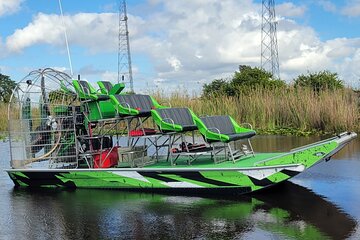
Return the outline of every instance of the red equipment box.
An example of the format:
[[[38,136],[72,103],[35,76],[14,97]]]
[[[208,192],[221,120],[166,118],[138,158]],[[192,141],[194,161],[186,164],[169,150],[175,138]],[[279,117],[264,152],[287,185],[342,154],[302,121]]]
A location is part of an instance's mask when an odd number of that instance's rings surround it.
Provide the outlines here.
[[[134,137],[137,136],[144,136],[144,131],[145,133],[145,135],[151,135],[156,134],[156,130],[154,129],[149,128],[145,128],[142,130],[143,129],[131,130],[130,132],[130,136]]]
[[[103,150],[102,152],[97,153],[93,155],[94,161],[94,168],[110,168],[116,166],[118,163],[118,147],[113,147],[111,150],[111,148]]]

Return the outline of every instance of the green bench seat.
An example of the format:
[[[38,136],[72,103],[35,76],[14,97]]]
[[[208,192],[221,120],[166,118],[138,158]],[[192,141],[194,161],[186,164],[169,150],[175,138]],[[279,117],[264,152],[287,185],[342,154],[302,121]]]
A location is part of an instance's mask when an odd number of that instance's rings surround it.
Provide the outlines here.
[[[148,95],[136,94],[121,94],[119,95],[110,95],[110,97],[111,101],[116,109],[120,115],[126,116],[147,117],[151,116],[151,111],[152,109],[163,108],[155,99]]]
[[[97,83],[99,87],[102,94],[111,95],[115,95],[120,94],[123,89],[125,88],[125,84],[123,83],[118,83],[114,85],[111,82],[107,81],[98,81]]]
[[[151,110],[152,117],[157,125],[161,131],[166,132],[180,132],[193,131],[198,129],[193,118],[194,114],[190,109],[186,108],[164,108],[160,109],[155,109]]]
[[[102,119],[111,118],[115,117],[115,109],[110,101],[110,96],[103,94],[99,94],[87,81],[81,80],[73,80],[73,85],[76,92],[83,106],[86,106],[88,114],[87,116],[90,121],[97,121]]]
[[[201,118],[196,117],[195,120],[201,134],[203,135],[207,142],[222,142],[227,143],[238,140],[243,139],[247,139],[252,137],[256,135],[256,132],[250,129],[241,127],[236,123],[234,119],[226,115],[221,116],[213,116],[199,117]]]

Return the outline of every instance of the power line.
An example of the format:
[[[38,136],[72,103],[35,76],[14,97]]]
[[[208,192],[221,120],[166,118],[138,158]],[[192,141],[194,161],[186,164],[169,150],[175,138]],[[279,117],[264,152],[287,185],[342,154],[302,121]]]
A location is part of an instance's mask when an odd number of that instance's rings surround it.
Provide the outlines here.
[[[274,0],[262,0],[262,14],[261,37],[261,68],[272,73],[274,79],[280,79],[279,62],[278,55],[277,32],[277,24],[275,12],[275,4]]]

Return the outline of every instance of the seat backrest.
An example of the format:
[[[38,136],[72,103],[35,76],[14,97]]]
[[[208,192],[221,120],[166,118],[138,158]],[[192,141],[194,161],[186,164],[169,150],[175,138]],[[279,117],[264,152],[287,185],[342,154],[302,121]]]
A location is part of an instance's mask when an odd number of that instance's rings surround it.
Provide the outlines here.
[[[76,92],[80,98],[85,99],[90,99],[91,97],[91,95],[96,95],[97,93],[95,89],[86,81],[82,80],[74,80],[72,81]]]
[[[188,108],[163,108],[161,109],[156,109],[156,110],[162,119],[166,119],[164,121],[168,123],[172,123],[171,119],[175,122],[173,123],[178,125],[185,126],[190,126],[195,125],[192,115]]]
[[[73,95],[75,94],[74,91],[70,88],[71,86],[65,84],[64,81],[61,80],[60,83],[60,87],[61,91],[65,93],[66,94]]]
[[[212,116],[200,117],[200,119],[208,129],[213,132],[215,132],[217,131],[213,129],[215,128],[219,130],[221,134],[230,135],[228,134],[233,134],[235,133],[235,129],[231,121],[230,117],[226,115],[221,115],[223,116]]]
[[[98,81],[97,83],[99,87],[102,94],[109,95],[115,95],[120,94],[121,91],[125,88],[125,84],[123,83],[118,83],[114,84],[108,81]]]
[[[96,91],[94,91],[87,81],[82,80],[78,80],[78,82],[81,88],[84,93],[85,94],[89,95],[90,94],[96,94]]]
[[[150,96],[149,95],[135,94],[131,94],[129,95],[115,95],[116,98],[123,107],[127,108],[128,106],[125,104],[123,103],[127,103],[129,106],[131,108],[139,110],[144,110],[149,111],[154,108],[154,104]]]
[[[110,90],[112,89],[113,85],[111,82],[107,81],[98,81],[102,83],[102,85],[101,87],[99,83],[99,85],[100,89],[103,94],[109,94]]]

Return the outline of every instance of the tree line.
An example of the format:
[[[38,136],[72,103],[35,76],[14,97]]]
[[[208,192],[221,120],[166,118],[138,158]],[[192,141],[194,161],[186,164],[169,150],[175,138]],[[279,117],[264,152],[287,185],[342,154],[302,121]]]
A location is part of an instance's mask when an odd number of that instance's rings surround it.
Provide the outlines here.
[[[313,73],[302,74],[295,78],[291,85],[280,79],[274,79],[272,74],[260,68],[243,65],[239,65],[239,71],[235,71],[234,75],[229,79],[214,79],[211,83],[203,85],[202,93],[202,97],[231,96],[235,96],[241,94],[246,94],[247,90],[258,88],[270,89],[286,88],[292,86],[296,88],[301,87],[310,88],[317,92],[325,90],[335,90],[344,88],[344,82],[340,80],[338,74],[326,70]],[[0,73],[0,101],[7,103],[9,100],[13,90],[16,86],[16,83],[8,76]]]
[[[280,79],[274,79],[271,73],[257,67],[253,67],[245,65],[239,65],[239,71],[235,71],[234,75],[229,79],[214,79],[211,83],[203,85],[202,93],[202,97],[231,96],[235,96],[241,94],[246,94],[246,92],[252,89],[262,88],[271,90],[285,88],[292,86],[296,88],[302,87],[303,88],[310,88],[317,92],[325,90],[335,90],[344,88],[344,82],[340,80],[338,74],[326,70],[313,73],[302,74],[295,78],[292,84],[286,84],[286,82]]]
[[[5,102],[5,103],[9,102],[13,89],[15,88],[17,84],[8,76],[0,73],[0,102]]]

